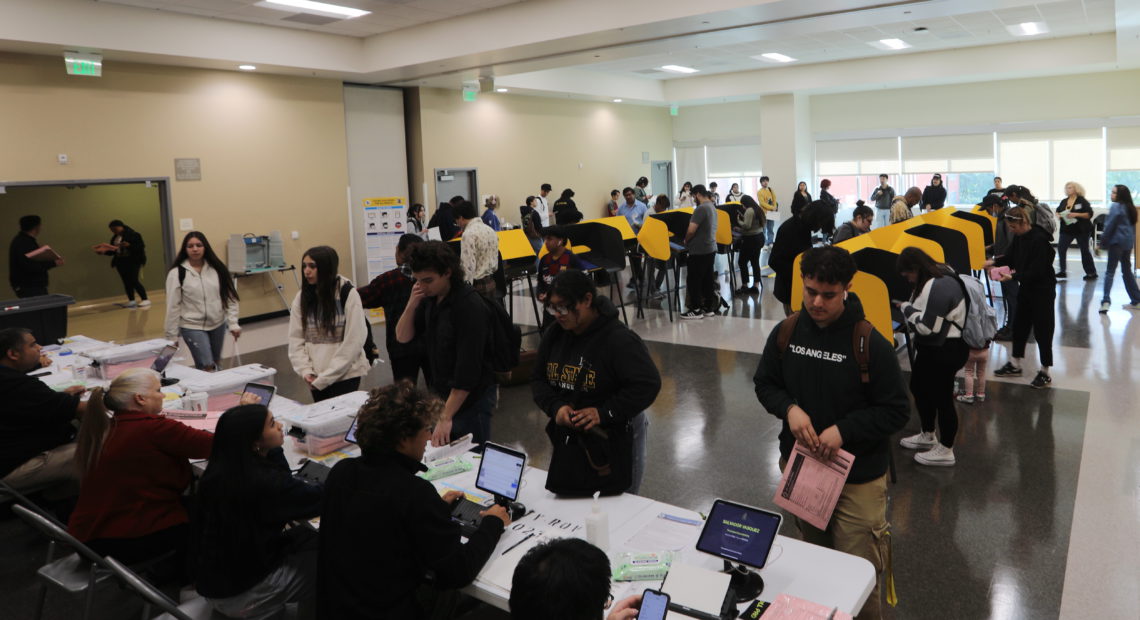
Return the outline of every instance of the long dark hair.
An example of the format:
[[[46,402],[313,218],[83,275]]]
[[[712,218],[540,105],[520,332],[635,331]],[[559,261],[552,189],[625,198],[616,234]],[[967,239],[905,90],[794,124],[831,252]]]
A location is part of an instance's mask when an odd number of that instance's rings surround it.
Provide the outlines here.
[[[1117,197],[1116,202],[1124,206],[1126,214],[1131,224],[1135,226],[1137,222],[1138,216],[1137,209],[1133,202],[1131,192],[1127,186],[1118,184],[1114,186]]]
[[[830,236],[835,230],[835,214],[830,203],[822,200],[816,200],[801,210],[798,217],[808,226],[811,231],[819,231],[826,235]]]
[[[172,263],[171,269],[177,268],[188,259],[187,245],[191,239],[198,239],[203,244],[204,250],[203,259],[218,273],[219,285],[223,308],[227,308],[231,302],[236,302],[239,298],[233,280],[227,267],[217,256],[205,235],[198,231],[191,231],[185,235],[179,252]]]
[[[760,225],[765,225],[766,217],[756,200],[749,195],[746,194],[741,196],[740,202],[743,208],[741,212],[741,217],[751,208],[754,212],[754,218],[758,218]]]
[[[895,267],[899,273],[910,272],[915,272],[918,277],[911,296],[912,301],[918,296],[929,279],[942,277],[945,273],[943,268],[931,257],[921,249],[916,247],[907,247],[901,251]]]
[[[312,259],[317,268],[317,282],[312,286],[302,278],[301,297],[301,313],[302,325],[306,327],[313,325],[326,334],[332,334],[336,329],[338,295],[337,286],[337,275],[339,264],[339,258],[335,250],[328,246],[316,246],[306,251],[303,256]]]
[[[219,418],[215,431],[208,465],[200,481],[199,494],[203,501],[204,508],[218,508],[224,510],[240,510],[245,503],[253,499],[248,494],[249,473],[264,460],[254,452],[254,445],[262,435],[269,410],[266,406],[258,404],[236,406],[229,409]]]

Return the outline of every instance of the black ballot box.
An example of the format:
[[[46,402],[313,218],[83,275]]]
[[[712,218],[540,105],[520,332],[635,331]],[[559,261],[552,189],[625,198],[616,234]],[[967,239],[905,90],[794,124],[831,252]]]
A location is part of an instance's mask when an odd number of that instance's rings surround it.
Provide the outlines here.
[[[67,335],[67,306],[75,303],[74,297],[58,294],[45,295],[4,301],[0,301],[0,328],[23,327],[32,330],[37,342],[44,346],[57,343]]]

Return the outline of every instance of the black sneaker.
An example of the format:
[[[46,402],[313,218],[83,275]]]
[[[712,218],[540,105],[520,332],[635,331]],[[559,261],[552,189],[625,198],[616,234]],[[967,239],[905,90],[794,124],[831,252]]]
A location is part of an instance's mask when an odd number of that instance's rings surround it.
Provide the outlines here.
[[[690,310],[680,315],[681,320],[696,320],[703,319],[705,315],[703,311],[699,310]]]
[[[1038,372],[1033,380],[1030,384],[1030,387],[1037,389],[1049,387],[1052,381],[1050,376],[1043,371],[1038,371]]]
[[[1057,280],[1062,280],[1067,279],[1067,273],[1065,272],[1060,272],[1055,275]]]
[[[997,341],[1007,341],[1011,340],[1011,329],[1008,325],[1000,329],[995,333],[994,340]]]
[[[1090,274],[1086,274],[1083,278],[1083,280],[1088,281],[1097,280],[1098,278],[1098,274],[1094,273]]]
[[[1014,376],[1022,376],[1022,369],[1013,365],[1011,362],[1007,362],[1006,364],[994,372],[994,375],[999,377]]]

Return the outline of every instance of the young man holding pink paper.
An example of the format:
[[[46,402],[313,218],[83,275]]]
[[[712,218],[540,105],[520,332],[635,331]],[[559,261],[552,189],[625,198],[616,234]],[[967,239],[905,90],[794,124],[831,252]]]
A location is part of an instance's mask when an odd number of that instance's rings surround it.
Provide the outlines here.
[[[857,297],[849,291],[857,266],[847,250],[833,246],[811,249],[802,255],[803,308],[770,333],[754,378],[757,397],[766,410],[784,422],[779,437],[782,469],[797,442],[809,449],[815,457],[828,462],[841,448],[855,457],[848,476],[826,529],[819,529],[799,518],[795,519],[805,541],[865,558],[873,565],[879,578],[857,619],[881,617],[880,586],[889,544],[887,514],[887,473],[890,455],[890,437],[904,427],[909,417],[909,403],[893,345],[873,329],[863,327],[864,311]],[[865,354],[857,353],[856,346],[862,346]],[[866,361],[866,369],[860,367],[860,360]]]

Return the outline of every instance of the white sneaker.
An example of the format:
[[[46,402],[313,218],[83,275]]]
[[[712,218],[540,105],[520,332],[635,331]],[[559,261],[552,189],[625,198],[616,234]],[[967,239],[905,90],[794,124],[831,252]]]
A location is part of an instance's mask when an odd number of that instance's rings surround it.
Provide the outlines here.
[[[681,320],[696,320],[703,319],[705,315],[704,315],[703,311],[697,310],[690,310],[680,315]]]
[[[138,306],[137,302],[133,300],[131,300],[124,306],[127,308],[134,309],[132,308],[137,308]]]
[[[976,394],[974,397],[974,402],[979,403],[985,402],[986,397],[985,394]]]
[[[938,443],[930,450],[916,454],[914,458],[917,463],[930,466],[952,466],[957,462],[952,449]]]
[[[1140,303],[1134,303],[1132,304],[1126,304],[1122,305],[1122,308],[1127,310],[1140,311]]]
[[[961,394],[956,397],[957,401],[962,403],[969,404],[974,404],[974,397],[970,395]]]
[[[138,307],[141,308],[146,308],[151,306],[151,302],[148,298],[148,300],[142,300],[142,301],[138,303]]]
[[[1105,314],[1109,311],[1110,307],[1110,303],[1108,302],[1102,302],[1101,304],[1098,312],[1101,314]]]
[[[932,446],[939,445],[934,433],[921,432],[915,435],[901,439],[900,444],[903,448],[919,450],[934,447]]]

